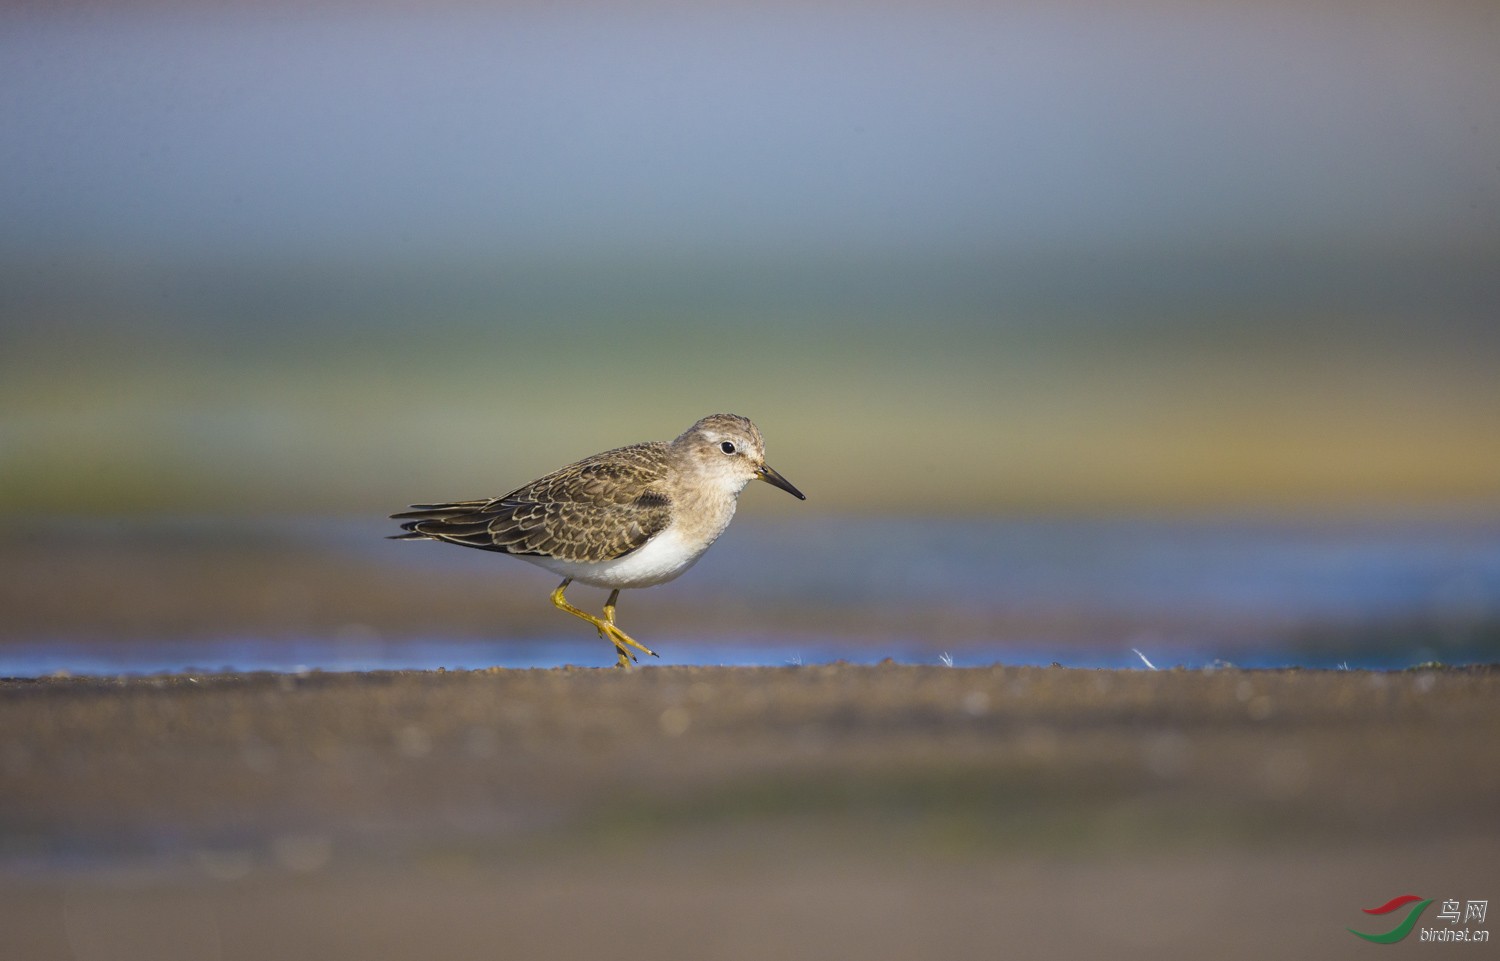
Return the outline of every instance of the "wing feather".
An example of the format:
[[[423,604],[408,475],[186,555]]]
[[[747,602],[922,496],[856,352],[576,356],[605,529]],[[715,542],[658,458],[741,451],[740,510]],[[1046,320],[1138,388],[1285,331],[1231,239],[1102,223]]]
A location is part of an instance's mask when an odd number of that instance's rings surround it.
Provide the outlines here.
[[[392,517],[403,521],[401,539],[434,539],[470,547],[513,554],[551,557],[574,562],[597,562],[619,558],[638,549],[672,523],[672,503],[663,483],[669,466],[665,444],[640,444],[599,454],[565,467],[499,498],[419,505]]]

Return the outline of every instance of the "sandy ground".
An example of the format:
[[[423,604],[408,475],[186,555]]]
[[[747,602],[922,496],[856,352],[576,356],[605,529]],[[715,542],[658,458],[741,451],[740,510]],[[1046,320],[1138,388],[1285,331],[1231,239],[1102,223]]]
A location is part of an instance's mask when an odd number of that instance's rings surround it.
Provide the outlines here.
[[[1406,892],[1426,898],[1487,899],[1500,887],[1500,672],[1485,668],[1401,672],[1094,671],[1038,668],[949,669],[893,665],[709,668],[97,678],[0,681],[0,959],[723,958],[1350,957],[1432,950],[1414,935],[1393,948],[1367,944],[1344,930],[1386,931],[1394,921],[1360,912]]]

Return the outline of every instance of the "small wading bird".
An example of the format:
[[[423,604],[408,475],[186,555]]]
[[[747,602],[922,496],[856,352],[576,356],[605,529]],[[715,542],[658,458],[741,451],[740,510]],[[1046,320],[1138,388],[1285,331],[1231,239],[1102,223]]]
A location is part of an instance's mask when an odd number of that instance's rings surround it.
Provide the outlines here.
[[[805,496],[765,462],[763,435],[749,419],[732,413],[705,416],[673,441],[640,443],[592,455],[497,498],[418,506],[394,515],[405,532],[392,539],[434,540],[513,555],[564,578],[551,597],[554,606],[593,625],[614,646],[620,667],[628,668],[636,658],[631,648],[657,656],[615,625],[616,602],[622,589],[649,587],[672,580],[692,566],[730,524],[740,491],[753,479],[761,479],[805,501]],[[612,590],[600,618],[572,606],[564,595],[573,580]]]

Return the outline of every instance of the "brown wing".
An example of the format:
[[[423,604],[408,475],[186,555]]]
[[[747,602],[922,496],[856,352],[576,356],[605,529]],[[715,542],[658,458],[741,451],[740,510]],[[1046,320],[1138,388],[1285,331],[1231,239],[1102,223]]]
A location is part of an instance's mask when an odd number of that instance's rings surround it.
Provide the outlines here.
[[[667,464],[665,444],[640,444],[599,454],[566,467],[496,499],[413,506],[412,510],[392,516],[404,521],[399,539],[432,539],[511,554],[544,556],[579,562],[595,562],[619,558],[639,548],[671,523],[672,505],[662,483]]]

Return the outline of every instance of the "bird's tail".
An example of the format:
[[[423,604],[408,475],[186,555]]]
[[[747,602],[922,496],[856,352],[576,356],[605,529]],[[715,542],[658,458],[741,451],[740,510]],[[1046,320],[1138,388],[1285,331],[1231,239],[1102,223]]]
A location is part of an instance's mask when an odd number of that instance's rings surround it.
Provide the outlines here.
[[[437,540],[463,544],[467,546],[491,546],[488,536],[488,525],[494,518],[492,514],[484,514],[483,509],[494,501],[491,499],[438,504],[411,505],[409,510],[391,515],[392,519],[401,520],[403,533],[390,535],[388,539],[407,540]]]

